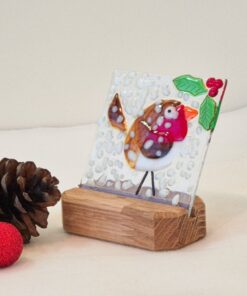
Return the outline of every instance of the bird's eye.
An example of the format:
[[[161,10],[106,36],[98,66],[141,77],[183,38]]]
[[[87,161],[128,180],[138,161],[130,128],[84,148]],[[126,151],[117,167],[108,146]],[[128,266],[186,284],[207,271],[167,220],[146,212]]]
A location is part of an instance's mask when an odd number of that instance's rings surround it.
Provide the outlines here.
[[[177,119],[178,115],[178,113],[175,107],[173,106],[169,106],[171,107],[166,108],[164,112],[164,115],[166,119]]]

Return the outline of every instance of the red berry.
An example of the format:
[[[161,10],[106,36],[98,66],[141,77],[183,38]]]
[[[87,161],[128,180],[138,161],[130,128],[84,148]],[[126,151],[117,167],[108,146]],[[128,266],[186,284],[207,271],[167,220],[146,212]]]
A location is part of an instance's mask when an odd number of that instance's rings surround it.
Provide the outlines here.
[[[208,95],[211,97],[213,97],[217,96],[218,92],[218,89],[216,87],[212,87],[209,91]]]
[[[221,79],[217,79],[215,82],[215,87],[220,88],[223,86],[223,81]]]
[[[212,78],[212,77],[208,79],[206,83],[206,86],[209,88],[213,87],[215,84],[215,78]]]
[[[18,260],[22,252],[23,248],[23,240],[21,235],[19,231],[12,225],[8,223],[2,222],[0,222],[0,267],[6,267],[11,265]]]

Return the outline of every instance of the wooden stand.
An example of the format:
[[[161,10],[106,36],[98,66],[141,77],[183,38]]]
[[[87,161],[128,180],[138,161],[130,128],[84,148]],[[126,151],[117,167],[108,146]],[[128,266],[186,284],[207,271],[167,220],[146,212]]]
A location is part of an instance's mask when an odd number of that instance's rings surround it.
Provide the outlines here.
[[[138,247],[150,250],[172,250],[180,248],[192,243],[206,236],[205,204],[198,196],[195,201],[191,216],[189,217],[185,209],[151,202],[133,198],[126,198],[115,195],[79,188],[74,188],[63,193],[62,197],[63,219],[64,230],[71,233],[95,238]]]

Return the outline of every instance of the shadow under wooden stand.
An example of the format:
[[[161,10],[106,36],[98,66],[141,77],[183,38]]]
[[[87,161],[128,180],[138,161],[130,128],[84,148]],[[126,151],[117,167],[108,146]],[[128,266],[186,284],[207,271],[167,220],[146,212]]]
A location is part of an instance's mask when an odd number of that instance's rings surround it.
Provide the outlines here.
[[[159,250],[172,250],[181,248],[202,238],[206,235],[205,205],[201,198],[196,197],[192,213],[190,217],[185,209],[138,199],[121,197],[116,195],[79,188],[74,188],[63,193],[62,197],[63,219],[63,223],[65,231],[75,234],[109,241],[156,251]]]

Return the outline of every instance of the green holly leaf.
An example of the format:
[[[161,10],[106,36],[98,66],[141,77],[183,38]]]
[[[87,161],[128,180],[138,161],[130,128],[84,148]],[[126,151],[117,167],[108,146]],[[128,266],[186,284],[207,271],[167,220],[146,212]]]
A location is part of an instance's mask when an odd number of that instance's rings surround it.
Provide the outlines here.
[[[206,97],[200,107],[200,111],[199,122],[202,126],[204,129],[209,130],[213,129],[215,126],[217,119],[217,108],[216,103],[211,97],[207,96]]]
[[[187,92],[193,95],[193,96],[197,96],[207,92],[207,89],[206,89],[202,79],[201,78],[197,78],[190,75],[183,75],[174,79],[173,81],[176,87],[179,91],[182,91]]]
[[[214,117],[210,125],[210,130],[214,130],[215,127],[218,119],[220,108],[219,106],[218,106]]]

